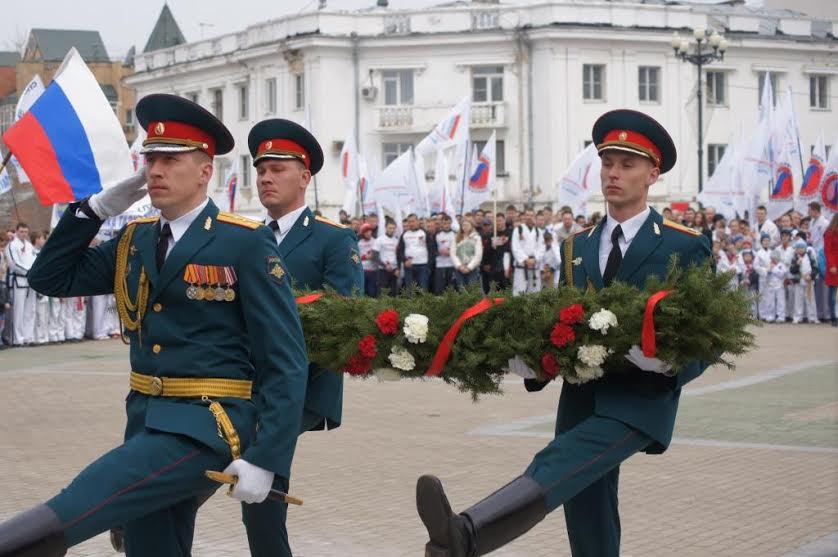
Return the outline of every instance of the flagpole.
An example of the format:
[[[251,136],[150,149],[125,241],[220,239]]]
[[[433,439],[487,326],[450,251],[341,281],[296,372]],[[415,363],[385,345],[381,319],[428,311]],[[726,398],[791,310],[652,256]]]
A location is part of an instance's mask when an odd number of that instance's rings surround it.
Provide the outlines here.
[[[463,174],[461,184],[461,202],[460,215],[463,215],[464,211],[464,199],[465,185],[470,168],[470,149],[469,149],[471,142],[470,140],[466,140]]]
[[[8,163],[12,155],[11,151],[9,151],[3,158],[1,163],[0,164],[0,173],[4,170]]]

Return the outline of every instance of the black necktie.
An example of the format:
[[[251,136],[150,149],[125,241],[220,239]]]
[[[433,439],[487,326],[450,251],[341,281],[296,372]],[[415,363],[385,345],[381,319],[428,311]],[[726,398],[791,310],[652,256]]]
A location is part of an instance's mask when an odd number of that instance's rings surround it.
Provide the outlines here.
[[[279,229],[278,221],[274,220],[272,220],[268,225],[268,226],[272,231],[277,232]]]
[[[603,283],[605,287],[609,286],[614,279],[622,259],[622,253],[619,246],[619,239],[622,234],[622,230],[620,225],[617,225],[611,234],[612,248],[609,254],[603,276]]]
[[[166,258],[169,245],[169,239],[172,235],[171,229],[169,223],[165,223],[160,232],[158,242],[156,249],[156,262],[157,270],[160,271]]]

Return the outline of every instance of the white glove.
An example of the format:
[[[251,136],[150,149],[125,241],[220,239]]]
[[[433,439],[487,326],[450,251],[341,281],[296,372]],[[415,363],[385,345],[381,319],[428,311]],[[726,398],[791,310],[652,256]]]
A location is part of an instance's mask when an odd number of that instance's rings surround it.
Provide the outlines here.
[[[626,359],[642,370],[667,375],[672,375],[672,367],[668,364],[657,358],[649,358],[644,355],[641,348],[637,345],[633,345],[629,351],[625,356]]]
[[[516,356],[512,359],[508,360],[508,366],[507,371],[515,374],[525,379],[536,379],[537,377],[535,371],[528,367],[524,361],[518,356]]]
[[[251,464],[244,460],[240,459],[236,459],[224,469],[223,473],[231,475],[238,476],[238,480],[233,489],[230,495],[234,498],[245,503],[261,503],[267,498],[273,483],[274,477],[274,473]]]
[[[147,188],[143,187],[146,182],[145,170],[140,170],[134,174],[114,184],[91,196],[88,202],[90,207],[102,220],[119,215],[128,209],[137,201],[143,198],[147,193]]]

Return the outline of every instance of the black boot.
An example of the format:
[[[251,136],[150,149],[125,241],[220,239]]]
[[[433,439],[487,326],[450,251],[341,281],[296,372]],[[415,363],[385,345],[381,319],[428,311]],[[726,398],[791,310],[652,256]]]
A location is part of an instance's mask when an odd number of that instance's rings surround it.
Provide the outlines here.
[[[459,515],[453,513],[439,479],[433,476],[426,475],[419,478],[417,485],[417,508],[420,516],[429,533],[430,540],[426,545],[425,557],[479,557],[504,546],[530,529],[543,519],[546,514],[546,504],[539,485],[529,477],[521,476]]]
[[[61,557],[65,555],[67,547],[60,521],[54,512],[45,505],[39,505],[0,524],[0,557]]]

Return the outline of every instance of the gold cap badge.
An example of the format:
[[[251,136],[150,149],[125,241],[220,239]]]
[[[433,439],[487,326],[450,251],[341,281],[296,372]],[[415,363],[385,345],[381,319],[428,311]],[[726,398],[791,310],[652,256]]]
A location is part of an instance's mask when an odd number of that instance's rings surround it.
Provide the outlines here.
[[[165,126],[162,122],[158,122],[155,127],[154,132],[158,135],[162,135],[165,131]]]
[[[625,141],[627,138],[627,133],[624,131],[619,133],[618,137],[620,141]]]

